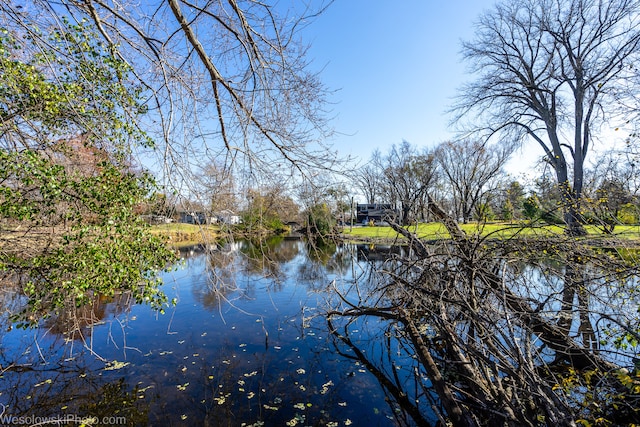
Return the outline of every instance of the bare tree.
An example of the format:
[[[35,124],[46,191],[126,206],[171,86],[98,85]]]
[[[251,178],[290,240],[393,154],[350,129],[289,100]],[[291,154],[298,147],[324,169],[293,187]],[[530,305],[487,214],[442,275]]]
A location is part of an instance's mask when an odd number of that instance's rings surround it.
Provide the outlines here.
[[[436,157],[438,165],[448,186],[452,199],[456,218],[461,218],[465,224],[472,218],[474,210],[484,199],[486,195],[497,187],[497,178],[501,175],[503,167],[511,153],[510,147],[504,146],[496,146],[490,147],[478,141],[467,140],[456,142],[445,142],[436,149]]]
[[[463,44],[463,56],[472,66],[477,76],[474,81],[463,87],[456,107],[457,118],[472,116],[488,134],[507,133],[535,140],[544,151],[547,160],[553,167],[563,195],[567,231],[572,234],[583,233],[579,215],[584,175],[584,162],[603,122],[630,111],[619,101],[635,71],[633,65],[637,59],[640,30],[639,2],[627,0],[519,0],[502,2],[479,19],[475,40]]]
[[[198,184],[202,190],[200,194],[204,200],[209,206],[211,212],[218,212],[226,210],[237,212],[239,207],[235,178],[231,169],[223,164],[221,166],[213,162],[203,167],[199,179]]]
[[[401,212],[401,222],[406,225],[410,222],[418,207],[423,206],[428,191],[436,180],[436,167],[434,155],[426,151],[421,153],[407,141],[403,141],[399,146],[393,145],[386,157],[382,160],[382,164],[378,166],[381,171],[382,187],[389,201],[395,203]]]
[[[380,195],[382,191],[382,172],[379,166],[383,163],[380,161],[381,155],[378,149],[371,156],[369,162],[354,171],[353,177],[359,189],[365,197],[367,203],[372,204],[380,202]]]
[[[168,181],[190,186],[192,166],[206,164],[214,160],[247,170],[255,176],[257,171],[267,170],[271,173],[309,173],[310,169],[330,167],[336,155],[321,143],[330,132],[323,107],[327,92],[306,60],[306,46],[301,42],[298,31],[326,6],[319,0],[314,7],[307,3],[293,4],[290,10],[281,5],[256,1],[216,0],[193,2],[188,0],[122,1],[98,0],[35,0],[27,4],[4,2],[0,5],[0,26],[12,28],[31,40],[34,50],[46,43],[39,31],[57,29],[64,34],[63,18],[75,22],[90,22],[114,56],[128,64],[147,101],[144,107],[148,112],[146,122],[139,119],[137,123],[147,131],[155,133],[156,153],[161,154],[159,167]]]

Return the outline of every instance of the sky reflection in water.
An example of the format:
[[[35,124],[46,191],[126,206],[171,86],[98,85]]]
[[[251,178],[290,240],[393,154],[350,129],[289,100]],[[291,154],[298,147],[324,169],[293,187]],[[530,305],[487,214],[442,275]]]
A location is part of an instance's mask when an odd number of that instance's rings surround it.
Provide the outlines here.
[[[322,313],[334,279],[337,286],[348,286],[354,271],[359,269],[353,247],[332,248],[317,253],[300,241],[283,241],[257,247],[244,241],[215,251],[209,255],[198,251],[186,252],[183,267],[165,276],[165,292],[179,303],[161,316],[144,306],[109,303],[100,305],[105,320],[84,333],[87,343],[97,355],[111,361],[106,365],[85,349],[79,339],[65,341],[51,324],[36,331],[13,330],[4,334],[0,343],[0,364],[22,364],[24,368],[5,372],[0,383],[0,403],[6,407],[5,415],[51,417],[71,414],[85,416],[124,416],[131,425],[200,425],[206,421],[211,425],[251,425],[261,420],[267,425],[360,425],[394,425],[394,413],[376,379],[356,360],[343,357],[336,352]],[[366,325],[351,324],[352,339],[358,339],[377,358],[375,340],[365,331],[377,329],[370,322]],[[371,337],[373,345],[365,344]]]

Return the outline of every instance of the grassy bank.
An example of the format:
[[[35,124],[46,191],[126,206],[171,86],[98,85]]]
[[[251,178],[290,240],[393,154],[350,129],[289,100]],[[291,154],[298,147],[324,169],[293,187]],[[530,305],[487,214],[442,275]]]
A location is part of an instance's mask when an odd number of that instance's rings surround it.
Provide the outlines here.
[[[151,226],[151,233],[156,235],[165,237],[171,246],[187,246],[215,241],[227,236],[231,233],[235,238],[242,239],[265,239],[271,236],[280,235],[287,235],[290,231],[290,227],[285,227],[279,230],[274,230],[262,227],[255,227],[248,229],[241,227],[234,227],[223,230],[217,225],[199,225],[179,223],[172,223],[170,224],[160,224]]]
[[[215,225],[199,225],[180,223],[173,223],[169,224],[160,224],[151,226],[151,233],[160,236],[165,237],[172,246],[186,246],[198,244],[205,242],[211,242],[221,237],[221,232],[219,227]]]
[[[551,237],[564,235],[564,228],[556,225],[534,226],[525,226],[521,224],[497,223],[471,223],[467,224],[460,224],[461,228],[468,234],[480,234],[487,237],[503,239],[518,237],[524,238],[529,237]],[[394,231],[390,226],[377,226],[373,227],[367,226],[355,227],[351,230],[348,226],[343,228],[342,233],[344,238],[351,241],[383,241],[387,242],[405,238]],[[586,226],[587,238],[600,238],[604,239],[615,238],[636,241],[640,240],[640,226],[631,226],[626,225],[616,227],[613,235],[604,234],[601,229],[594,226]],[[420,223],[406,228],[415,233],[419,238],[426,240],[439,240],[451,238],[444,225],[440,223]]]
[[[506,239],[511,238],[544,238],[564,236],[564,228],[556,225],[534,226],[525,226],[521,224],[498,223],[471,223],[459,225],[469,235],[479,233],[490,238]],[[176,246],[186,246],[213,241],[220,238],[223,234],[217,225],[206,225],[202,226],[190,224],[174,223],[168,224],[153,225],[150,231],[154,234],[166,237],[170,244]],[[359,226],[351,228],[347,226],[342,229],[342,235],[345,240],[355,242],[390,242],[406,239],[387,226]],[[587,238],[605,240],[615,238],[640,243],[640,226],[625,226],[617,226],[613,235],[604,234],[601,229],[594,226],[586,226]],[[429,241],[447,239],[451,237],[442,223],[422,223],[406,227],[420,238]]]

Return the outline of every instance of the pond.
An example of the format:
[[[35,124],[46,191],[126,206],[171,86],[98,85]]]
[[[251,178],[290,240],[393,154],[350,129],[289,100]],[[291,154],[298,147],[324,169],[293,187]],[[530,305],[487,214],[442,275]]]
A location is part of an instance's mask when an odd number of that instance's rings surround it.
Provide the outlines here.
[[[607,417],[615,421],[640,422],[640,358],[637,330],[640,286],[635,268],[626,271],[615,267],[620,257],[600,251],[587,262],[566,262],[579,257],[559,248],[553,257],[533,247],[525,257],[520,244],[510,256],[498,256],[500,247],[479,246],[473,258],[461,257],[450,244],[435,245],[422,257],[414,247],[372,245],[310,245],[304,241],[279,238],[259,243],[236,241],[213,247],[193,247],[181,251],[181,262],[163,277],[165,294],[177,303],[161,314],[122,295],[42,321],[38,329],[13,329],[6,314],[24,303],[23,297],[7,288],[0,295],[4,313],[0,317],[0,425],[130,425],[303,426],[441,426],[448,413],[471,425],[565,425],[575,425],[575,419]],[[528,410],[516,413],[530,396]]]
[[[182,262],[164,276],[164,292],[178,303],[159,315],[146,306],[133,304],[123,296],[110,301],[96,301],[93,307],[71,317],[45,321],[37,330],[5,329],[0,340],[0,411],[3,424],[85,423],[92,425],[334,425],[359,425],[382,426],[404,424],[402,412],[352,349],[344,348],[330,335],[324,314],[339,290],[346,296],[354,280],[367,272],[366,257],[387,256],[391,249],[380,252],[350,245],[317,249],[299,240],[277,240],[261,244],[240,241],[207,250],[197,246],[181,252]],[[391,357],[398,366],[408,355],[400,349],[390,356],[381,350],[373,320],[348,324],[350,339],[372,357]],[[19,304],[19,296],[4,295],[4,305]]]

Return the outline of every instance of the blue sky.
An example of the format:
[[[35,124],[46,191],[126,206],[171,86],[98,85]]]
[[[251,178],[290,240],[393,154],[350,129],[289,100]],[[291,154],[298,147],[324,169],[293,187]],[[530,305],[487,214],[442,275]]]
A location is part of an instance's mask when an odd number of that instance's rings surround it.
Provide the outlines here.
[[[328,87],[337,91],[331,98],[335,129],[340,133],[331,142],[344,155],[353,155],[365,161],[377,147],[384,153],[391,145],[406,140],[415,145],[431,147],[454,136],[448,129],[450,118],[444,114],[462,83],[470,78],[460,55],[461,41],[473,38],[473,25],[482,11],[493,6],[495,0],[451,0],[447,1],[401,0],[392,3],[373,0],[337,0],[303,32],[304,40],[312,45],[308,55],[316,69],[322,69],[321,78]]]

